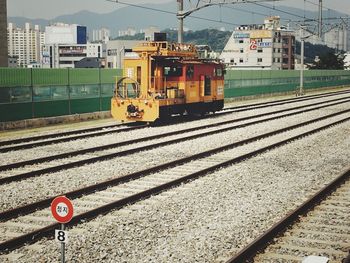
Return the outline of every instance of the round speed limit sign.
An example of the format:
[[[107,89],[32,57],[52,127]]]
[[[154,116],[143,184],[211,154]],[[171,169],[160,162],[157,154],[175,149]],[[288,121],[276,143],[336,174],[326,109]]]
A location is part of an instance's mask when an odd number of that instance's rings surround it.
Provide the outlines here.
[[[54,218],[60,223],[67,223],[72,219],[73,215],[73,206],[71,202],[67,197],[63,196],[59,196],[54,199],[51,204],[51,211]]]

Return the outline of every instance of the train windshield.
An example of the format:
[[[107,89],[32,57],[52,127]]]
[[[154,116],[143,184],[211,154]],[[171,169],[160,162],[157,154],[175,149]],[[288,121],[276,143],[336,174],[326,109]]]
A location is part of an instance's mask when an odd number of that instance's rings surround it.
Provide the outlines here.
[[[182,66],[175,65],[177,66],[165,66],[164,69],[164,76],[169,77],[177,77],[182,76]]]

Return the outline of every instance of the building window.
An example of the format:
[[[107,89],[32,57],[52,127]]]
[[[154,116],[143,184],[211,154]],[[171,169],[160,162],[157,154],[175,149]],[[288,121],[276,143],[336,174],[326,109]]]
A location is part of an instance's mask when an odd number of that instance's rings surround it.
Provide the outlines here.
[[[232,59],[231,58],[230,63],[234,63],[234,59]]]
[[[263,53],[263,49],[262,48],[258,48],[257,51],[259,53]]]
[[[242,47],[240,50],[240,53],[244,53],[244,49]]]
[[[243,58],[240,58],[239,61],[241,63],[243,63]]]
[[[257,62],[262,62],[262,58],[257,58]]]
[[[245,40],[241,39],[240,38],[239,43],[244,43],[244,41]]]

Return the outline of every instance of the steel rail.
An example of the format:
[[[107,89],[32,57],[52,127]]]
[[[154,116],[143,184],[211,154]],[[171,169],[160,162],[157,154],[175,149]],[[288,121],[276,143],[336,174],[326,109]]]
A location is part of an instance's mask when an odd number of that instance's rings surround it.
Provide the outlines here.
[[[268,102],[264,102],[246,105],[230,107],[225,108],[224,110],[238,110],[242,108],[244,108],[243,112],[250,109],[247,107],[254,107],[253,109],[263,108],[266,107],[271,106],[275,106],[293,103],[298,103],[296,102],[311,100],[320,98],[329,97],[350,93],[350,90],[343,90],[345,91],[334,92],[312,95],[302,97],[285,99],[277,100]],[[262,107],[257,107],[259,106],[264,106]],[[238,112],[240,111],[236,111],[234,112]],[[247,108],[249,109],[244,109]]]
[[[72,226],[78,224],[82,221],[90,220],[102,214],[105,214],[114,209],[119,209],[125,206],[150,197],[151,196],[172,188],[215,171],[220,168],[224,168],[229,166],[246,160],[258,155],[266,152],[313,134],[350,120],[350,116],[343,119],[303,133],[269,145],[232,159],[210,167],[164,184],[144,191],[125,198],[91,210],[81,214],[74,216],[67,226]],[[44,237],[52,237],[54,233],[54,229],[58,228],[61,224],[55,223],[41,229],[23,235],[4,242],[0,243],[0,251],[7,252],[16,248],[22,246],[26,243],[32,243]]]
[[[28,165],[38,164],[50,161],[55,160],[71,157],[88,153],[106,150],[136,143],[143,142],[151,140],[163,138],[167,136],[170,136],[198,130],[210,128],[245,120],[249,120],[251,116],[220,122],[181,130],[147,137],[134,139],[117,143],[110,144],[101,146],[93,147],[80,150],[44,157],[8,164],[0,166],[0,171],[5,171],[11,169],[19,168]],[[300,106],[292,108],[277,111],[277,113],[281,113],[310,106],[320,105],[331,102],[344,100],[348,98],[338,98],[338,99],[322,102]],[[276,111],[273,112],[260,114],[261,115],[253,115],[254,118],[262,117],[271,115],[276,114]],[[293,115],[300,113],[308,112],[306,111],[302,111],[294,114]],[[333,104],[325,106],[327,107],[332,106],[337,104]],[[317,107],[311,110],[319,109],[321,107]],[[284,115],[283,118],[290,115]],[[272,121],[273,119],[267,119]],[[0,183],[1,185],[1,178]]]
[[[129,174],[124,176],[111,179],[97,184],[86,187],[69,192],[61,194],[73,199],[90,193],[106,189],[106,188],[120,184],[128,181],[137,179],[158,171],[171,168],[175,166],[199,159],[205,157],[246,144],[294,129],[320,121],[346,113],[350,112],[350,109],[324,116],[297,124],[260,135],[227,145],[219,147],[206,151],[187,157],[166,163],[150,168]],[[50,197],[43,200],[27,205],[6,211],[0,213],[0,221],[11,219],[24,214],[29,213],[49,205],[50,203],[55,197]]]
[[[267,247],[273,240],[276,237],[286,230],[286,229],[297,221],[301,215],[304,215],[333,192],[343,183],[350,178],[350,168],[349,168],[330,183],[324,187],[309,199],[297,208],[292,211],[269,229],[264,233],[239,252],[233,257],[226,262],[229,263],[237,263],[246,262],[250,260],[260,251]]]
[[[95,137],[107,134],[114,133],[127,132],[127,131],[139,129],[144,128],[148,126],[147,124],[143,124],[143,125],[136,126],[123,128],[122,129],[112,130],[103,131],[96,133],[87,133],[74,136],[67,137],[49,140],[30,143],[26,144],[22,144],[13,146],[4,147],[0,148],[0,153],[3,153],[11,151],[18,150],[27,149],[35,147],[59,143],[64,142],[91,137]]]
[[[93,157],[77,161],[32,171],[24,173],[6,177],[0,178],[0,185],[34,177],[49,173],[51,173],[72,168],[86,164],[94,163],[95,162],[108,160],[117,157],[129,155],[135,153],[169,145],[185,141],[186,140],[190,140],[219,133],[260,123],[277,119],[307,112],[322,108],[338,105],[342,103],[350,102],[350,100],[346,100],[339,103],[339,102],[309,109],[305,109],[298,112],[294,112],[283,115],[273,117],[265,119],[254,121],[247,123],[220,129],[213,131],[206,132],[166,141],[148,145],[126,150],[114,153],[102,155],[102,156]],[[265,114],[258,115],[246,117],[239,119],[233,120],[233,122],[241,121],[259,117],[266,116]],[[180,134],[184,132],[183,129],[182,131],[172,132],[172,135],[176,134]],[[156,135],[160,138],[164,136],[164,135]],[[271,112],[266,115],[271,115]],[[303,106],[299,106],[298,108]]]
[[[116,127],[123,126],[126,124],[118,124],[112,125],[84,129],[58,133],[37,136],[17,139],[4,141],[0,141],[0,152],[6,152],[14,150],[26,149],[34,147],[57,143],[62,142],[90,137],[98,136],[119,131],[112,131],[114,130],[100,132],[91,134],[86,134],[79,136],[74,136],[67,138],[56,139],[19,145],[15,146],[3,147],[4,146],[35,141],[77,134],[81,133],[85,133]],[[346,91],[332,92],[326,93],[306,96],[302,98],[293,98],[253,104],[238,106],[230,107],[223,109],[223,111],[236,110],[233,112],[238,112],[251,110],[271,106],[275,106],[302,101],[315,99],[325,97],[337,96],[338,95],[350,93],[350,90],[344,90]],[[131,126],[136,124],[130,123]],[[220,114],[226,114],[225,112]],[[211,114],[210,117],[214,117]]]
[[[123,126],[126,124],[115,124],[113,125],[108,125],[99,127],[87,128],[76,130],[55,133],[35,136],[22,138],[10,140],[0,141],[0,146],[4,146],[14,144],[16,144],[28,142],[40,140],[53,138],[67,136],[82,133],[92,132],[105,129],[113,128],[121,126]]]

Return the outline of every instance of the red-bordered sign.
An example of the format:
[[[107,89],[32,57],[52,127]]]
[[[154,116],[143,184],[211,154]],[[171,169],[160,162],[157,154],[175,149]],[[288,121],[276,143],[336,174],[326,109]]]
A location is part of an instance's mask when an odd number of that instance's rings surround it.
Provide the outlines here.
[[[257,42],[255,40],[251,40],[250,45],[250,50],[256,50],[257,48]]]
[[[73,215],[73,206],[71,202],[67,197],[63,196],[59,196],[54,199],[51,204],[51,211],[54,218],[60,223],[67,223],[72,219]]]

